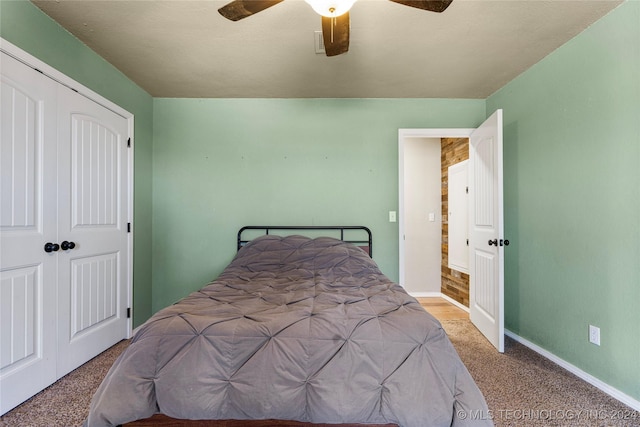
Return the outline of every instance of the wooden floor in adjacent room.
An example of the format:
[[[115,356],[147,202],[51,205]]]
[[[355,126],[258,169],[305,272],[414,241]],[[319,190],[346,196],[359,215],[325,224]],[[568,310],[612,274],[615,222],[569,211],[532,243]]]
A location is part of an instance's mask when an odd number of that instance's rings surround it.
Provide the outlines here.
[[[439,320],[450,320],[469,319],[469,314],[455,305],[440,297],[421,297],[417,299],[426,310]]]

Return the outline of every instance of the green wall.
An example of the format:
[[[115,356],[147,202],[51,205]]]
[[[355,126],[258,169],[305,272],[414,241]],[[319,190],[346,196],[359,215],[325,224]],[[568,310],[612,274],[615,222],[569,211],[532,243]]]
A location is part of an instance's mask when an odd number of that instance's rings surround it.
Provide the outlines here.
[[[397,128],[474,127],[498,107],[505,110],[505,231],[512,244],[506,252],[505,310],[507,328],[638,400],[640,395],[640,167],[640,1],[628,1],[486,100],[365,99],[235,99],[154,99],[25,0],[0,0],[0,36],[135,114],[134,325],[138,325],[156,311],[214,278],[234,255],[235,229],[250,223],[328,224],[337,223],[363,223],[374,231],[374,256],[384,272],[395,281],[398,275],[398,226],[387,221],[387,211],[398,209]],[[602,345],[598,347],[586,342],[589,323],[601,327]]]
[[[151,211],[152,134],[153,106],[152,97],[112,66],[52,20],[31,3],[23,0],[0,0],[0,36],[10,42],[135,115],[134,156],[135,163],[134,244],[134,327],[146,320],[151,314],[152,275],[151,246]]]
[[[398,223],[388,223],[388,211],[398,209],[398,128],[445,127],[475,127],[485,119],[485,100],[357,99],[154,99],[154,157],[153,206],[154,278],[153,309],[158,309],[197,289],[217,276],[234,255],[236,232],[243,225],[285,224],[302,225],[337,225],[362,224],[371,228],[374,236],[374,257],[384,273],[394,280],[398,280]]]
[[[506,252],[505,291],[505,327],[636,399],[640,397],[640,1],[628,1],[486,100],[488,111],[504,108],[505,233],[512,243]],[[601,347],[588,343],[588,324],[601,327]]]

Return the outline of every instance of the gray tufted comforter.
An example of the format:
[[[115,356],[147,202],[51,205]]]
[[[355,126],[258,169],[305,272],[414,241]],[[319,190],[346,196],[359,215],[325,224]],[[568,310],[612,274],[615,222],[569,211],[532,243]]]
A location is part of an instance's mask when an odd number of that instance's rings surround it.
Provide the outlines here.
[[[274,419],[308,421],[318,423],[396,423],[403,427],[493,425],[487,420],[478,420],[488,413],[484,399],[438,322],[398,285],[389,280],[361,248],[330,238],[319,238],[263,236],[247,244],[216,280],[177,303],[160,311],[139,328],[130,345],[114,364],[93,398],[87,426],[116,425],[150,416],[157,412],[176,418],[193,419]]]

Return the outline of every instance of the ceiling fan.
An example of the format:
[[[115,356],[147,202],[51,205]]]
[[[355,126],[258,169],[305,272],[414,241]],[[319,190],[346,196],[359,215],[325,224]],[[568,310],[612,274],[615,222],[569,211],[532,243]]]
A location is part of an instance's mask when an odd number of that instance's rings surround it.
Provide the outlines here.
[[[356,0],[305,0],[318,13],[322,16],[322,29],[326,55],[331,56],[339,55],[348,51],[350,26],[349,10]],[[237,21],[262,11],[279,3],[284,0],[233,0],[218,10],[221,15],[230,20]],[[420,9],[439,13],[444,11],[453,0],[389,0],[396,3]]]

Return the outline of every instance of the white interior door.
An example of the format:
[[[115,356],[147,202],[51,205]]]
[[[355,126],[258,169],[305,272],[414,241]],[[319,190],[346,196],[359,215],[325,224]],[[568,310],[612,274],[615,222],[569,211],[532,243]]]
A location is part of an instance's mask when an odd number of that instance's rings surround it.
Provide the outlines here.
[[[44,160],[56,158],[56,83],[2,52],[1,103],[0,162],[0,415],[6,412],[56,380],[56,333],[55,329],[57,280],[57,263],[56,252],[44,253],[44,244],[57,242],[57,163]]]
[[[503,204],[502,110],[498,110],[470,135],[469,181],[469,231],[470,245],[469,264],[470,286],[470,320],[500,352],[504,352],[504,253]]]
[[[59,149],[58,156],[60,189],[59,216],[59,239],[62,248],[59,253],[58,330],[58,375],[64,375],[127,336],[128,323],[127,316],[128,232],[127,228],[128,208],[128,156],[130,151],[127,147],[128,124],[126,119],[67,88],[61,87],[58,95]]]

